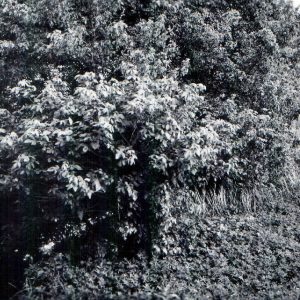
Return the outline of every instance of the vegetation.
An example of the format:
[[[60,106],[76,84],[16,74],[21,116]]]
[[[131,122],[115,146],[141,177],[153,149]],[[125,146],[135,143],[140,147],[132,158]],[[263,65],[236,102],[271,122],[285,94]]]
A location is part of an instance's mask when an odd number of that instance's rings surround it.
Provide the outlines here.
[[[29,268],[26,283],[29,299],[40,299],[42,295],[47,297],[51,296],[56,299],[74,299],[87,297],[91,299],[142,299],[283,299],[299,299],[300,254],[299,223],[298,219],[299,205],[291,202],[285,203],[280,202],[254,216],[250,214],[225,217],[212,217],[204,219],[191,220],[187,227],[192,228],[178,239],[184,252],[178,254],[168,255],[162,259],[156,256],[148,266],[143,255],[129,261],[125,260],[112,264],[101,256],[92,262],[86,262],[71,268],[67,258],[59,255]]]
[[[4,293],[16,292],[20,283],[26,281],[26,297],[88,297],[125,292],[101,281],[110,271],[114,280],[122,282],[121,273],[138,261],[137,275],[155,272],[144,280],[154,293],[162,274],[154,265],[164,258],[163,270],[175,276],[176,270],[169,270],[170,265],[193,258],[197,267],[194,275],[184,275],[191,280],[208,277],[213,288],[215,278],[199,243],[213,243],[216,229],[207,228],[203,216],[222,215],[271,210],[275,198],[282,207],[289,197],[295,202],[285,206],[297,208],[297,173],[299,134],[297,119],[300,111],[299,68],[299,14],[289,2],[273,0],[252,1],[152,0],[143,1],[111,0],[22,0],[0,0],[0,78],[0,189],[3,196],[1,203],[1,245],[0,266],[8,259],[15,265],[13,273],[3,269],[1,283]],[[228,297],[245,272],[234,267],[235,275],[227,276],[229,265],[218,276],[232,281]],[[96,271],[89,266],[92,259],[103,265],[98,284],[93,281]],[[228,238],[232,243],[237,219],[231,216],[228,225],[231,230]],[[299,280],[289,269],[284,278]],[[270,248],[269,241],[258,239],[264,249]],[[52,283],[54,278],[63,283],[63,290]],[[67,286],[68,282],[80,290],[79,294]],[[197,237],[197,243],[189,247],[191,237]],[[299,268],[297,261],[291,258],[292,267]],[[29,266],[25,281],[22,269]],[[140,292],[142,287],[135,282],[133,287]],[[92,285],[88,289],[83,285],[90,280]],[[213,263],[222,263],[222,258],[215,258]],[[297,243],[295,257],[299,256]],[[257,292],[267,288],[261,285]],[[122,269],[114,273],[117,265]],[[191,290],[186,295],[196,295]],[[204,270],[198,268],[204,262]],[[240,252],[247,252],[242,246]],[[203,282],[197,287],[203,289]]]

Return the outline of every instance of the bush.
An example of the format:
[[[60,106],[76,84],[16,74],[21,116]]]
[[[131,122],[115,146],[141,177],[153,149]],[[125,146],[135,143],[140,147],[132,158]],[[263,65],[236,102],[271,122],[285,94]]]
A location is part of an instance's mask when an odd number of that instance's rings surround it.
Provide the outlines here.
[[[43,261],[36,265],[31,265],[27,271],[26,294],[31,299],[39,299],[43,297],[54,299],[83,299],[87,298],[120,299],[193,299],[197,298],[210,299],[236,299],[240,298],[263,299],[280,299],[284,298],[297,299],[299,295],[299,258],[300,254],[298,220],[299,206],[292,201],[283,202],[279,201],[272,206],[256,214],[242,214],[223,217],[189,218],[177,219],[177,224],[180,229],[175,236],[173,231],[168,232],[168,253],[156,253],[150,263],[146,263],[147,257],[141,253],[135,259],[110,262],[103,258],[103,252],[99,251],[98,258],[75,267],[70,266],[70,262],[61,255]],[[161,238],[161,244],[166,242]]]
[[[109,248],[108,255],[133,256],[141,249],[146,250],[150,257],[161,229],[169,220],[169,211],[175,220],[179,214],[174,194],[179,194],[179,203],[189,208],[198,202],[214,211],[252,209],[264,201],[259,191],[279,190],[284,180],[293,142],[289,126],[299,109],[297,40],[299,25],[297,13],[288,3],[277,4],[271,0],[250,2],[246,6],[239,1],[133,1],[41,1],[37,4],[30,1],[0,1],[1,32],[0,45],[2,70],[0,76],[6,79],[1,83],[0,176],[2,192],[8,195],[9,207],[18,217],[14,224],[16,235],[24,241],[21,252],[38,258],[42,249],[70,252],[73,263],[93,253],[99,239]]]

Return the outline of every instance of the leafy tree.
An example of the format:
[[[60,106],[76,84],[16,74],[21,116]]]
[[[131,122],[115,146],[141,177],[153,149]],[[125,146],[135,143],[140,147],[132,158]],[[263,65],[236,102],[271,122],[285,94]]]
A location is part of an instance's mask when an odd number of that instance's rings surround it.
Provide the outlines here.
[[[166,238],[180,213],[178,206],[185,207],[186,216],[195,216],[188,208],[195,207],[200,198],[202,207],[195,210],[200,215],[208,205],[213,211],[221,203],[234,210],[243,206],[253,210],[249,191],[262,191],[270,188],[279,189],[288,162],[292,160],[290,153],[292,142],[289,125],[299,112],[299,61],[298,48],[299,16],[289,3],[270,0],[258,1],[182,1],[156,0],[142,1],[91,1],[67,0],[33,1],[1,0],[0,5],[0,61],[1,65],[0,102],[1,125],[0,134],[0,190],[8,195],[8,207],[20,218],[15,235],[20,237],[23,245],[22,254],[38,255],[44,251],[56,250],[69,251],[74,261],[99,241],[106,244],[110,256],[133,256],[142,248],[151,256],[153,248],[161,253],[176,252]],[[172,229],[175,236],[179,232]]]

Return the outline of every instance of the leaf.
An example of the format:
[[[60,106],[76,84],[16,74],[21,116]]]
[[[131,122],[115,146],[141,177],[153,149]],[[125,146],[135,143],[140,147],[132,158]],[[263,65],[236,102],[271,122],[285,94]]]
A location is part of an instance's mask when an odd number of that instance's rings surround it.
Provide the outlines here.
[[[91,143],[91,146],[93,150],[95,150],[99,149],[100,145],[99,146],[99,142],[93,142],[95,143]]]
[[[100,183],[98,178],[94,180],[94,183],[96,192],[101,190],[102,188],[101,184]]]
[[[87,153],[89,149],[88,148],[87,146],[84,146],[82,150],[84,152],[82,153]]]
[[[77,215],[78,213],[78,217],[80,220],[81,222],[83,219],[83,211],[82,210],[78,210]]]

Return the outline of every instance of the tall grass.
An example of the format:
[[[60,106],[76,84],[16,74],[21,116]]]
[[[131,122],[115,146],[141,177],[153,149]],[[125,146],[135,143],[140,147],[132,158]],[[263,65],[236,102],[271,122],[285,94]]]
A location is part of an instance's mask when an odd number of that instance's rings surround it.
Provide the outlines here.
[[[291,194],[291,186],[289,178],[284,180],[284,185],[278,187],[272,186],[267,187],[265,186],[256,186],[252,189],[248,188],[239,188],[225,189],[223,186],[218,189],[212,189],[208,190],[204,188],[200,190],[185,190],[173,196],[181,199],[182,204],[181,207],[187,209],[186,213],[194,216],[203,217],[209,215],[228,215],[236,213],[254,213],[267,206],[273,201],[282,201],[286,196],[288,190]]]

